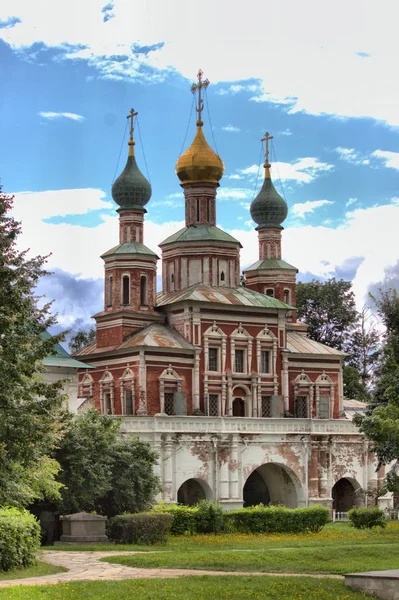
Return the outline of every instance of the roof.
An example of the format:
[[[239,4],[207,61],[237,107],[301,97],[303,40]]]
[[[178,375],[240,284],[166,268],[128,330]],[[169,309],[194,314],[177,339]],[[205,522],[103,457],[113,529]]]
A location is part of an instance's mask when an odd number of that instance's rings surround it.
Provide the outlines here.
[[[119,349],[139,347],[144,347],[172,348],[181,349],[194,349],[194,346],[190,343],[172,327],[158,324],[153,324],[134,334],[119,346]]]
[[[262,260],[259,260],[252,265],[244,269],[244,273],[248,271],[257,270],[293,270],[297,272],[299,271],[295,266],[291,265],[285,261],[280,259],[266,259]]]
[[[365,415],[368,409],[368,403],[362,402],[355,400],[351,400],[344,397],[343,404],[343,408],[347,419],[353,420],[354,415],[358,413]]]
[[[288,310],[295,309],[290,305],[282,302],[273,297],[261,293],[242,286],[234,288],[211,286],[199,283],[180,291],[157,295],[157,306],[163,306],[183,301],[207,302],[211,303],[229,305],[240,305],[252,307],[273,308]]]
[[[166,239],[159,245],[162,246],[174,242],[194,242],[209,241],[228,242],[242,245],[239,241],[229,234],[214,225],[205,225],[186,227],[180,230]]]
[[[140,254],[153,256],[157,256],[155,252],[154,252],[143,244],[138,242],[127,242],[114,247],[101,255],[102,258],[107,256],[127,254]]]
[[[79,368],[91,368],[90,366],[79,361],[71,357],[65,349],[59,343],[55,343],[53,347],[55,354],[47,356],[44,360],[44,365],[50,367]],[[42,333],[42,338],[47,340],[53,338],[47,331]]]
[[[344,357],[345,353],[315,341],[299,333],[287,331],[287,348],[291,353],[300,354],[327,355],[338,357]]]

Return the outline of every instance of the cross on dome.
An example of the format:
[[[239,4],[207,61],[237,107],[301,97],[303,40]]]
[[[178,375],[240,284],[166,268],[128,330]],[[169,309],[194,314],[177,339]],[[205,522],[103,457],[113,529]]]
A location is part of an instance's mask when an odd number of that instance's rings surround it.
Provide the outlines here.
[[[202,80],[203,72],[200,68],[197,74],[198,83],[193,83],[191,87],[191,91],[194,95],[198,90],[198,100],[196,110],[197,114],[198,112],[197,126],[203,126],[202,117],[202,113],[204,106],[204,102],[202,96],[202,89],[206,89],[209,86],[210,82],[208,79]]]

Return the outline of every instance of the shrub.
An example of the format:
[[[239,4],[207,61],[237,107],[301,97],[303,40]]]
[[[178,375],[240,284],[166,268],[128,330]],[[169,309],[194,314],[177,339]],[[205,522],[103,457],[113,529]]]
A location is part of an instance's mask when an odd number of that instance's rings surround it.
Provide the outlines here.
[[[311,532],[316,533],[320,531],[328,521],[329,517],[329,511],[326,507],[315,506],[304,508],[290,509],[283,506],[267,506],[259,505],[225,513],[224,517],[228,529],[238,532],[247,533],[290,533]]]
[[[33,515],[27,511],[14,508],[4,508],[0,510],[0,571],[6,571],[16,568],[25,568],[36,564],[36,554],[40,547],[40,526]]]
[[[220,533],[224,531],[224,512],[220,504],[214,501],[209,501],[203,500],[198,503],[195,515],[195,527],[196,533]]]
[[[385,528],[387,523],[385,517],[383,510],[382,510],[377,507],[365,507],[361,508],[354,508],[348,511],[348,516],[353,526],[358,529],[370,529],[377,526]]]
[[[125,544],[135,544],[150,545],[154,544],[165,543],[170,532],[172,521],[172,516],[167,514],[141,513],[136,514],[130,514],[118,515],[108,520],[107,532],[110,539],[116,543]]]
[[[199,508],[182,505],[160,503],[153,506],[152,511],[156,513],[162,513],[170,515],[172,519],[171,529],[170,533],[173,535],[195,534],[196,530],[196,514]]]

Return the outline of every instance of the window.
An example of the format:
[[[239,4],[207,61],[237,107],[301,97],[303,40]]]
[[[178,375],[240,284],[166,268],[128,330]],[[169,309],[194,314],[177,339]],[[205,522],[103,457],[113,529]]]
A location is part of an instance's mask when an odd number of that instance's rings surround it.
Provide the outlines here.
[[[244,350],[242,349],[236,349],[235,352],[235,372],[238,373],[243,373],[244,371]]]
[[[260,360],[261,364],[260,365],[260,372],[263,373],[268,373],[270,372],[270,368],[269,359],[270,355],[269,351],[265,350],[261,350]]]
[[[166,414],[169,415],[174,415],[174,392],[165,392],[164,397],[164,409]]]
[[[261,417],[264,418],[270,418],[272,417],[271,396],[262,396],[261,399]]]
[[[209,348],[208,355],[208,370],[211,371],[217,371],[219,370],[218,365],[218,348]]]
[[[201,200],[197,199],[196,204],[197,220],[198,223],[200,220],[200,201]]]
[[[142,306],[146,306],[147,304],[147,280],[146,276],[142,275],[140,279],[140,305]]]
[[[319,418],[324,419],[328,419],[330,416],[330,396],[328,395],[320,395],[319,398],[319,415],[318,413]]]
[[[296,396],[295,401],[295,417],[298,418],[308,418],[308,410],[307,406],[308,402],[308,397],[306,396]]]
[[[284,302],[288,304],[290,304],[290,290],[288,289],[284,289]]]
[[[122,304],[125,305],[129,305],[130,303],[130,279],[128,275],[124,275],[122,279]]]
[[[222,270],[220,277],[221,282],[224,282],[225,280],[225,275],[223,271]]]
[[[132,415],[134,414],[133,405],[133,397],[132,390],[130,389],[126,389],[125,392],[125,414],[128,415]]]
[[[105,392],[103,396],[103,406],[104,414],[112,414],[112,408],[111,397],[111,393],[109,392]]]
[[[270,288],[267,288],[266,291],[266,295],[272,297],[274,297],[274,289]]]
[[[107,302],[107,306],[112,306],[113,290],[113,277],[114,276],[110,275],[108,281],[108,287]]]
[[[209,394],[208,399],[208,415],[211,416],[218,416],[219,412],[219,396],[216,394]]]

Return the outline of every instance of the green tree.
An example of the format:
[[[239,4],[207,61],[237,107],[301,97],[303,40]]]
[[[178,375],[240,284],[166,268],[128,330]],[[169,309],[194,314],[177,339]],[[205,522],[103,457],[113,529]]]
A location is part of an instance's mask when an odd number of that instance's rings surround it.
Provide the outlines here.
[[[92,409],[80,415],[70,417],[56,457],[62,468],[60,479],[63,485],[61,502],[55,507],[63,513],[82,511],[96,511],[111,516],[125,512],[134,512],[145,510],[153,501],[155,495],[159,490],[159,481],[152,471],[157,458],[156,454],[152,452],[149,445],[136,439],[122,439],[119,431],[120,423],[110,416],[99,414],[96,410]]]
[[[96,338],[96,331],[94,327],[92,327],[88,330],[78,330],[75,335],[71,336],[69,343],[69,348],[72,354],[76,353],[83,348],[94,342]]]
[[[369,414],[365,416],[357,415],[355,421],[371,441],[381,464],[388,464],[395,460],[395,465],[387,480],[388,488],[392,491],[399,491],[398,463],[399,459],[399,295],[394,289],[387,291],[380,291],[380,297],[374,299],[379,315],[385,327],[384,341],[379,363],[375,373],[375,385]]]
[[[43,334],[56,321],[50,313],[50,303],[40,308],[34,293],[39,278],[47,274],[43,267],[46,257],[28,258],[26,251],[22,252],[17,249],[17,239],[22,227],[9,215],[13,199],[3,193],[0,187],[0,505],[8,504],[18,506],[26,505],[38,498],[59,496],[60,484],[55,481],[60,466],[51,456],[54,446],[59,441],[62,403],[62,382],[46,383],[41,376],[44,358],[53,352],[54,342],[62,341],[62,335],[44,339]]]

